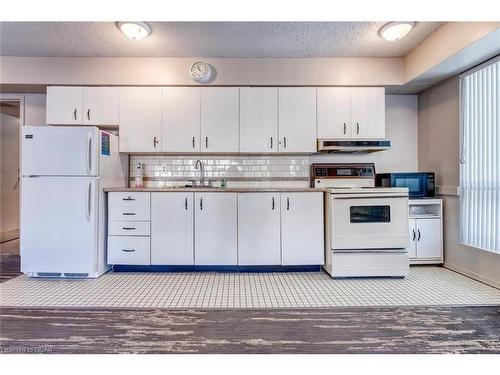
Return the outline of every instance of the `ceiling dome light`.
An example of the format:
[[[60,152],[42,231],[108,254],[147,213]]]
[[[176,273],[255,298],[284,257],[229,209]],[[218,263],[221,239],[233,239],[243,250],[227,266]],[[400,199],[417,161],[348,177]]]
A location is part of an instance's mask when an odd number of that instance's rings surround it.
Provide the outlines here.
[[[141,40],[145,38],[151,34],[151,29],[149,25],[144,22],[118,22],[118,26],[121,31],[129,38],[133,40]]]
[[[384,25],[379,31],[379,36],[388,41],[394,41],[399,40],[406,36],[411,30],[414,26],[416,22],[391,22]]]

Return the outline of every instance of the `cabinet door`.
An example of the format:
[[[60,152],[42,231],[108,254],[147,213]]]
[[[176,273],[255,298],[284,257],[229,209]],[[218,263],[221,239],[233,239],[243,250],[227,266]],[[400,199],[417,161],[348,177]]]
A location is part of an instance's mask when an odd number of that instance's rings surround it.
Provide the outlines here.
[[[301,88],[279,88],[279,152],[316,152],[316,88],[299,87]]]
[[[240,152],[272,152],[278,150],[278,88],[271,88],[245,87],[240,89]]]
[[[441,257],[441,246],[442,242],[441,237],[441,219],[417,219],[416,227],[417,229],[417,258],[437,258]]]
[[[200,88],[194,87],[170,87],[162,89],[162,151],[169,152],[200,152]]]
[[[281,264],[280,240],[280,195],[271,193],[240,193],[238,196],[238,265],[277,265]]]
[[[83,87],[83,125],[119,125],[119,87]]]
[[[120,115],[119,138],[119,148],[120,152],[157,152],[161,151],[161,146],[160,142],[161,130],[162,105],[161,100],[161,88],[149,87],[120,87]]]
[[[201,151],[206,152],[238,152],[239,148],[239,88],[225,87],[217,87],[213,88],[201,88]]]
[[[417,253],[416,248],[417,244],[416,239],[417,241],[417,234],[416,219],[409,219],[409,236],[410,244],[408,248],[406,249],[408,253],[410,259],[414,259],[417,257]]]
[[[175,192],[153,192],[151,195],[151,264],[156,265],[194,265],[194,227],[193,193]]]
[[[237,265],[237,193],[195,193],[195,265]]]
[[[352,129],[351,122],[351,88],[345,87],[332,87],[328,88],[318,88],[318,138],[350,138]]]
[[[46,110],[47,120],[47,124],[62,125],[82,125],[82,108],[83,92],[82,87],[67,87],[49,86],[47,89],[47,106]]]
[[[323,212],[323,193],[281,193],[281,204],[282,252],[282,265],[320,265],[324,264],[324,242],[323,237],[324,233]]]
[[[352,138],[385,138],[385,89],[378,87],[366,87],[364,88],[351,88],[352,92]]]

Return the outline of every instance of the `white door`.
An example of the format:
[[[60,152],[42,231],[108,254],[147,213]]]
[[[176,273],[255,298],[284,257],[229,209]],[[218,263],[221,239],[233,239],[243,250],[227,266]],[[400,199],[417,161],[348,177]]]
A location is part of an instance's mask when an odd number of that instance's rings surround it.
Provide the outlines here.
[[[161,136],[162,118],[162,89],[158,87],[120,87],[120,121],[119,148],[120,152],[161,152],[161,147],[160,140]]]
[[[363,88],[351,88],[352,92],[352,138],[385,138],[385,89],[381,87],[365,87]]]
[[[323,209],[323,193],[281,193],[281,219],[282,265],[320,265],[324,264],[324,238]]]
[[[237,193],[217,193],[195,193],[195,265],[237,265]]]
[[[300,87],[294,88],[279,88],[279,147],[280,152],[316,152],[316,92],[316,88]]]
[[[98,178],[78,177],[34,177],[32,178],[23,178],[22,185],[21,218],[21,272],[90,273],[97,272],[97,252]]]
[[[201,151],[206,152],[238,152],[239,148],[239,88],[229,87],[211,87],[201,89]]]
[[[97,176],[98,170],[99,131],[96,127],[46,126],[25,126],[22,130],[22,176],[39,175],[64,176]]]
[[[417,256],[417,234],[416,219],[409,219],[409,247],[406,248],[407,251],[410,259],[415,259]]]
[[[240,152],[278,152],[278,88],[244,87],[240,89]]]
[[[238,193],[238,265],[277,265],[281,264],[280,237],[280,193]]]
[[[435,219],[417,219],[417,258],[437,258],[441,257],[441,229],[440,227],[441,223],[441,219],[437,218]]]
[[[194,87],[169,87],[162,89],[162,151],[169,152],[200,152],[200,88]]]
[[[47,89],[47,97],[46,108],[47,124],[62,125],[81,125],[83,117],[82,110],[83,91],[81,87],[69,87],[49,86]]]
[[[88,125],[119,125],[119,87],[83,87],[83,124]]]
[[[193,202],[194,194],[186,192],[153,192],[151,195],[151,264],[156,265],[194,265],[194,216]]]
[[[318,138],[350,138],[352,129],[351,122],[351,88],[347,87],[332,87],[328,88],[318,88]]]

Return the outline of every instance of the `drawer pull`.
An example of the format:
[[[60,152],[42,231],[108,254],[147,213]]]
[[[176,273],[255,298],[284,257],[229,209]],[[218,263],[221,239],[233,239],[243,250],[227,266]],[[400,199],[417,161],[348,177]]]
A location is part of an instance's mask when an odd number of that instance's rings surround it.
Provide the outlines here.
[[[122,249],[123,252],[135,252],[135,249]]]
[[[133,198],[129,196],[127,198],[123,198],[123,201],[135,201],[135,198]]]
[[[134,227],[122,227],[123,230],[136,230],[136,228]]]
[[[132,216],[136,215],[136,213],[126,212],[124,212],[123,215],[128,216]]]

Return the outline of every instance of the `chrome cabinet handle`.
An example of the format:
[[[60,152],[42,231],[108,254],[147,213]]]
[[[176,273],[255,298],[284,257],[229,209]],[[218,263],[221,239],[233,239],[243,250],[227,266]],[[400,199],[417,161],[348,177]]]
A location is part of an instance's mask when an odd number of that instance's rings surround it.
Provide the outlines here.
[[[207,135],[205,141],[206,149],[208,149],[208,137]]]
[[[135,252],[135,249],[122,249],[123,252]]]
[[[203,198],[200,198],[200,210],[203,210]]]
[[[343,133],[345,136],[346,132],[346,123],[344,123],[343,126]]]
[[[90,122],[90,107],[87,112],[87,118]]]
[[[73,116],[74,120],[77,120],[77,109],[75,108],[73,112]]]
[[[156,136],[155,135],[153,140],[154,148],[156,148],[156,147],[159,142],[160,141],[158,141]]]
[[[287,196],[287,210],[289,210],[290,206],[289,196],[288,198]]]
[[[123,230],[136,230],[136,228],[134,227],[122,227]]]
[[[417,241],[420,241],[421,237],[421,233],[419,229],[416,231],[418,232],[418,236]]]
[[[416,237],[416,233],[414,229],[413,230],[413,237],[412,241],[415,241]]]
[[[284,138],[284,148],[288,147],[287,146],[287,141],[285,136]]]
[[[185,200],[185,204],[184,204],[186,211],[188,208],[188,199],[186,196]]]
[[[359,123],[356,123],[357,129],[357,135],[359,135]]]
[[[121,199],[124,201],[135,201],[135,198],[133,198],[130,196],[129,196],[126,198]]]
[[[270,147],[272,150],[273,146],[273,137],[270,137]]]
[[[276,209],[275,208],[275,199],[276,198],[272,197],[272,210]]]
[[[195,146],[195,138],[193,135],[192,140],[192,147],[194,150]]]

